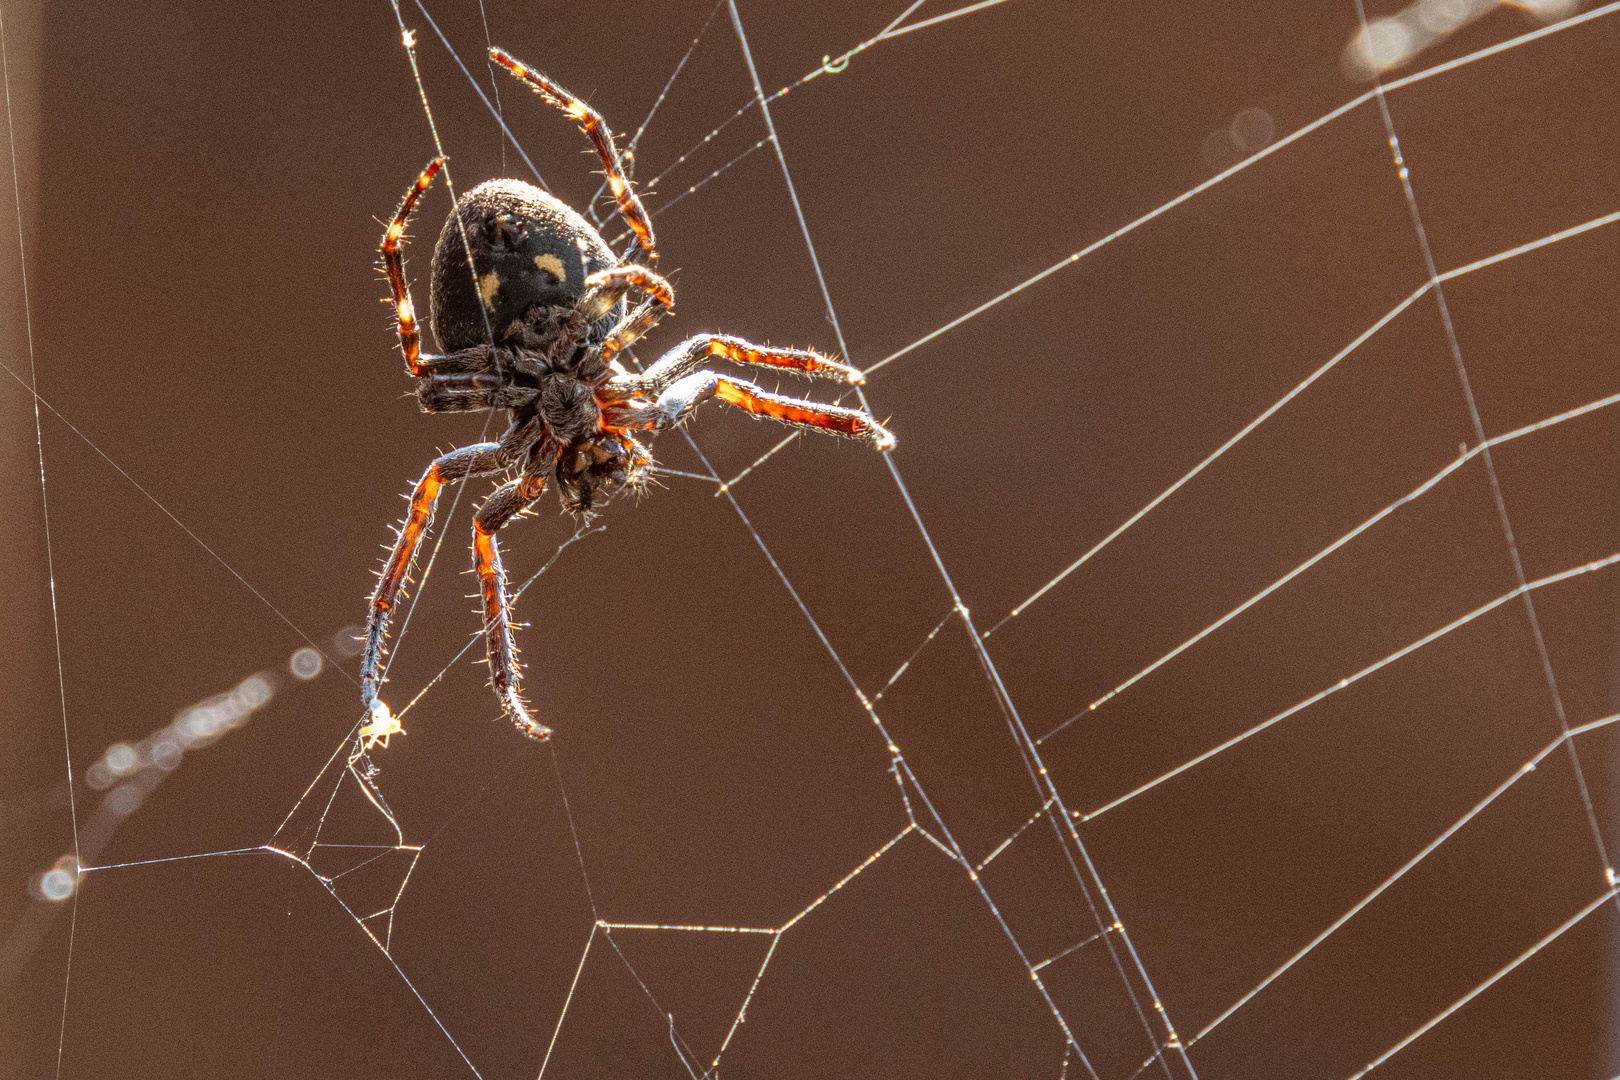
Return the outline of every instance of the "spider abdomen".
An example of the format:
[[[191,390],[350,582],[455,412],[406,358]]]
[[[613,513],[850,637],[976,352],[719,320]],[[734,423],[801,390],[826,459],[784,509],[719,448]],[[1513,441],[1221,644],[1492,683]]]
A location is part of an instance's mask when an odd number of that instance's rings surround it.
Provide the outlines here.
[[[585,290],[585,279],[591,274],[614,267],[619,261],[600,234],[577,212],[539,188],[519,180],[499,179],[482,183],[463,195],[442,229],[433,255],[429,322],[442,350],[450,352],[521,337],[547,309],[571,308]],[[603,335],[623,314],[623,302],[601,320]],[[466,252],[471,247],[474,272],[468,272]],[[465,230],[465,245],[458,219]]]

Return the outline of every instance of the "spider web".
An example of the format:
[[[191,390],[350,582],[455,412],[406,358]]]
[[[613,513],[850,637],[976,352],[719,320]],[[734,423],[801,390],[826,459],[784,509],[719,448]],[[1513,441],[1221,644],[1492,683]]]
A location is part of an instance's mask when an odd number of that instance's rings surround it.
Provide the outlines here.
[[[135,28],[53,22],[42,53],[45,148],[25,225],[6,361],[14,460],[16,540],[39,554],[19,578],[15,800],[14,890],[1,955],[14,1075],[723,1075],[1614,1076],[1616,736],[1614,259],[1620,226],[1612,77],[1620,4],[1544,24],[1480,4],[1327,10],[1091,11],[1040,1],[774,11],[727,3],[561,11],[427,1],[355,12],[269,11],[229,28],[160,11]],[[506,532],[530,694],[554,741],[526,745],[494,718],[459,563],[472,489],[441,506],[430,572],[398,637],[387,693],[409,734],[352,758],[359,574],[403,484],[439,448],[475,441],[485,419],[415,416],[370,311],[374,226],[442,137],[458,191],[489,175],[536,176],[607,223],[582,138],[481,61],[493,40],[590,100],[630,142],[681,305],[647,350],[705,328],[836,350],[871,375],[860,397],[902,440],[889,457],[708,411],[656,444],[665,490],[618,502],[587,529],[545,511]],[[1420,27],[1377,84],[1345,53],[1391,29]],[[419,257],[448,202],[439,195],[413,230]]]

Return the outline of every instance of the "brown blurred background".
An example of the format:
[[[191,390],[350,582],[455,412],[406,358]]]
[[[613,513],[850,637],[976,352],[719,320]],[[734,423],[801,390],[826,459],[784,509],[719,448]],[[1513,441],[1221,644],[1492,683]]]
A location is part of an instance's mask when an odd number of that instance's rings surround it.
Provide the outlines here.
[[[927,546],[880,458],[832,439],[801,438],[734,487],[746,523],[710,482],[673,475],[641,502],[623,498],[518,603],[528,694],[557,737],[538,748],[501,723],[472,651],[412,710],[377,779],[409,844],[425,846],[393,918],[392,956],[421,999],[308,871],[264,852],[95,871],[67,903],[41,899],[42,874],[72,848],[64,726],[82,838],[98,822],[96,866],[253,847],[268,842],[359,716],[353,664],[331,642],[357,621],[401,494],[436,451],[478,439],[482,417],[421,417],[408,395],[374,258],[381,224],[433,149],[388,3],[40,5],[4,4],[39,394],[51,534],[47,554],[30,395],[1,372],[0,661],[0,1075],[90,1076],[534,1076],[578,975],[546,1075],[679,1076],[712,1060],[764,957],[769,935],[620,930],[583,951],[595,918],[624,923],[781,927],[908,824],[888,749],[837,662],[868,697],[946,620],[875,709],[938,816],[918,816],[977,866],[1044,805]],[[1041,818],[985,866],[980,883],[914,832],[782,936],[721,1066],[728,1076],[1087,1076],[1007,936],[1040,968],[1043,983],[1101,1080],[1133,1077],[1164,1030],[1120,934],[1096,935],[1103,883],[1169,1018],[1188,1040],[1560,733],[1525,607],[1514,601],[1090,823],[1073,843]],[[1368,103],[883,368],[867,395],[901,438],[893,461],[952,581],[983,632],[1420,286],[1427,276],[1376,103]],[[1339,62],[1358,21],[1353,3],[1158,6],[1010,1],[876,44],[770,106],[853,363],[867,367],[1363,92]],[[1021,722],[1038,737],[1451,461],[1476,438],[1434,296],[1417,301],[1284,410],[985,643]],[[1341,1077],[1360,1069],[1608,888],[1568,754],[1560,750],[1339,932],[1188,1051],[1199,1077]],[[1068,810],[1090,811],[1515,587],[1489,477],[1478,460],[1039,749]],[[1620,209],[1619,13],[1391,93],[1388,103],[1440,272]],[[637,147],[638,181],[667,174],[647,198],[681,303],[642,358],[704,329],[832,350],[838,346],[775,155],[766,145],[661,214],[658,210],[766,135],[756,109],[702,140],[754,97],[735,31],[719,8]],[[582,5],[437,0],[427,7],[557,195],[584,206],[598,167],[572,126],[482,62],[485,33],[589,100],[628,138],[710,17],[712,0]],[[1485,431],[1493,436],[1617,392],[1620,223],[1456,279],[1444,290]],[[1389,1077],[1614,1076],[1617,911],[1610,903],[1379,1069]],[[1499,447],[1494,465],[1530,580],[1620,551],[1619,412],[1610,408]],[[1617,567],[1534,592],[1552,671],[1571,727],[1617,710]],[[764,86],[784,87],[878,33],[904,6],[744,3],[738,6]],[[458,188],[528,170],[415,5],[403,5]],[[474,634],[462,501],[384,696],[402,708]],[[91,767],[259,671],[273,696],[217,741],[115,787]],[[689,428],[707,463],[734,477],[784,433],[711,406]],[[1605,842],[1620,848],[1619,731],[1606,727],[1575,742]],[[575,529],[550,500],[503,540],[516,580],[541,568]],[[29,377],[13,208],[0,229],[4,365]],[[1502,7],[1428,49],[1413,71],[1524,34],[1539,24]],[[394,842],[351,785],[330,802],[328,843]],[[393,855],[338,883],[353,905],[393,892],[403,867]],[[416,295],[448,196],[436,189],[413,227]],[[669,468],[707,474],[705,460],[677,433],[655,446]],[[332,790],[330,771],[279,841],[303,839]],[[286,664],[311,639],[333,662],[304,682]],[[1177,1054],[1142,1075],[1190,1075]]]

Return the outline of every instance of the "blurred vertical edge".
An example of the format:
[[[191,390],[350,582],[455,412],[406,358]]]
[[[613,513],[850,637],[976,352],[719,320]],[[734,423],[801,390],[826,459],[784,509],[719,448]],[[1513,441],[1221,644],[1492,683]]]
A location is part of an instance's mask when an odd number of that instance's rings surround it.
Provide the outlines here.
[[[49,732],[60,732],[60,725],[39,722],[37,716],[57,709],[50,626],[50,586],[45,550],[32,399],[24,385],[0,371],[0,567],[0,756],[0,883],[0,926],[11,928],[34,901],[17,883],[25,881],[41,845],[68,850],[71,836],[33,836],[33,828],[43,820],[53,827],[59,819],[26,814],[25,806],[52,758],[60,761],[60,747],[49,742]],[[43,9],[42,0],[0,0],[0,24],[3,28],[8,114],[5,146],[0,147],[0,170],[5,177],[0,197],[0,343],[4,366],[26,381],[29,368],[29,329],[26,317],[22,252],[32,253],[36,231],[32,211],[37,193]],[[0,1062],[19,1063],[34,1056],[24,1051],[45,1021],[34,1010],[42,995],[22,993],[21,982],[0,988]],[[48,384],[48,364],[39,369]]]

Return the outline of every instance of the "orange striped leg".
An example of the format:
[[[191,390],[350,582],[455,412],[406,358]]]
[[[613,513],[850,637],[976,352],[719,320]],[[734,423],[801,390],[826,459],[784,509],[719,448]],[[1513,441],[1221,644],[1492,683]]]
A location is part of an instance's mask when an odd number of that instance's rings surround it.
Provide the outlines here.
[[[452,451],[435,460],[427,469],[415,487],[408,512],[370,601],[365,644],[361,668],[362,704],[369,710],[377,697],[381,679],[380,669],[388,624],[406,576],[429,524],[442,486],[469,476],[501,471],[506,460],[497,443],[482,443]]]
[[[654,300],[648,299],[632,311],[614,327],[601,346],[600,355],[604,363],[611,363],[619,352],[631,346],[654,327],[669,310]]]
[[[882,452],[895,446],[895,436],[864,411],[802,400],[771,393],[747,381],[709,371],[700,371],[679,380],[660,395],[654,409],[656,416],[653,426],[661,431],[683,420],[696,406],[713,397],[753,414],[797,426],[860,439]]]
[[[492,60],[526,83],[547,101],[574,119],[593,144],[605,168],[607,182],[616,200],[619,212],[635,233],[650,263],[656,263],[657,255],[650,218],[627,178],[611,131],[600,114],[546,76],[517,60],[500,48],[490,48],[489,53]]]
[[[612,361],[618,352],[628,347],[650,330],[666,315],[673,314],[674,295],[672,286],[666,279],[640,264],[627,263],[592,275],[584,282],[590,291],[580,302],[581,309],[593,305],[603,314],[607,313],[618,300],[631,290],[638,290],[647,295],[646,300],[616,324],[601,348],[601,357],[606,362]]]
[[[642,387],[649,395],[658,395],[675,382],[694,371],[708,357],[720,357],[734,362],[784,369],[811,377],[827,378],[851,384],[863,384],[864,376],[859,370],[809,350],[783,349],[757,345],[737,337],[705,334],[696,336],[670,350],[647,370],[642,379]]]
[[[492,685],[507,714],[519,731],[537,740],[547,739],[552,731],[531,717],[520,697],[520,668],[506,590],[506,577],[495,536],[498,530],[540,495],[544,486],[544,478],[525,477],[503,485],[487,499],[476,515],[473,536],[475,567],[480,580],[484,614],[484,630]]]
[[[607,306],[632,289],[640,290],[668,311],[673,312],[674,295],[672,286],[664,277],[639,264],[626,263],[591,275],[585,281],[586,288],[600,290],[604,297],[611,297]]]
[[[381,250],[395,305],[400,343],[408,371],[413,377],[423,374],[420,362],[420,335],[400,253],[407,221],[415,206],[445,163],[445,157],[434,158],[421,173],[412,188],[408,191],[385,234]]]

